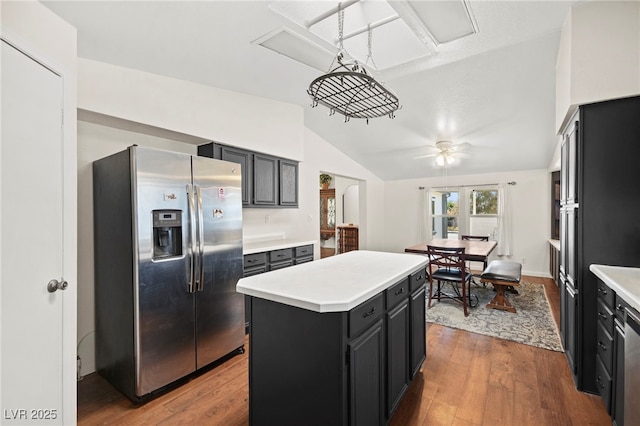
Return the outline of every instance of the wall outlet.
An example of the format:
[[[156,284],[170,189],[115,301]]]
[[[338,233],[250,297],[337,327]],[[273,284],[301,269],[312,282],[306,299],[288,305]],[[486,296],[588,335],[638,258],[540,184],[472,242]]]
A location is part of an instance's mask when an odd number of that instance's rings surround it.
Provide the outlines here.
[[[312,215],[308,215],[307,220],[308,222],[312,222],[313,220],[313,219]]]
[[[266,224],[270,223],[270,215],[265,215],[265,224]]]
[[[524,258],[522,258],[521,264],[524,264],[522,265],[526,264],[526,259]]]

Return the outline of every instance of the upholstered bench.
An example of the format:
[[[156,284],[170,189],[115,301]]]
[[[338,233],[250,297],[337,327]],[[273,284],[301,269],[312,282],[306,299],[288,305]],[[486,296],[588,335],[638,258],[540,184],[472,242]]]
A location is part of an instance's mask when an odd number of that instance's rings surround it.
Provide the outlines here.
[[[505,294],[505,290],[511,286],[518,286],[521,278],[521,264],[513,261],[495,260],[490,262],[488,266],[481,275],[481,282],[493,284],[496,293],[494,297],[486,306],[487,308],[504,310],[515,313],[516,309],[510,303]]]

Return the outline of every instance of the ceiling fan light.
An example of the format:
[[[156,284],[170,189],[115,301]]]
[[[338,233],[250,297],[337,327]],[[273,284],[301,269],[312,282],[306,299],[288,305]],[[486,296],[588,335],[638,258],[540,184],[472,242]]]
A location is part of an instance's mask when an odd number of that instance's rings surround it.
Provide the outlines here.
[[[455,157],[451,155],[447,155],[446,154],[445,159],[448,165],[455,163]]]
[[[445,162],[445,156],[441,153],[437,155],[435,161],[438,166],[444,166]]]

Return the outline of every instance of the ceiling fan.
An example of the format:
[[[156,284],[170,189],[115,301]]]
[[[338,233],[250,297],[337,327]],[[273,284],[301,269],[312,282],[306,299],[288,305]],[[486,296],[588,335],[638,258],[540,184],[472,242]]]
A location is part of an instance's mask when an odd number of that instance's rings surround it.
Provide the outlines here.
[[[472,146],[467,142],[456,144],[449,140],[439,140],[434,145],[427,147],[434,152],[432,153],[415,157],[413,158],[416,159],[435,157],[435,163],[439,166],[448,166],[454,164],[458,158],[467,156],[469,154],[465,150]]]

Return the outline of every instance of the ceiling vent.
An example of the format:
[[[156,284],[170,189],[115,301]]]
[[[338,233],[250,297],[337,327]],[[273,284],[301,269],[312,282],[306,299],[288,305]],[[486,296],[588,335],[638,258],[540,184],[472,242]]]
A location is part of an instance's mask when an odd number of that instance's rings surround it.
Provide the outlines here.
[[[447,43],[478,32],[477,25],[466,0],[446,1],[408,1],[392,1],[388,3],[411,29],[422,42],[427,34],[436,45]]]
[[[259,45],[316,69],[325,72],[335,56],[335,52],[332,52],[315,43],[306,37],[286,27],[282,27],[271,32],[253,41],[252,44]]]

